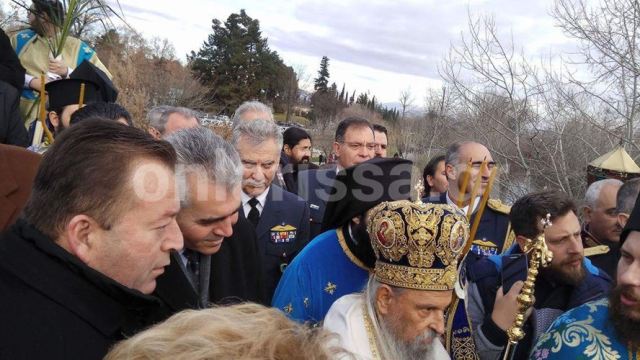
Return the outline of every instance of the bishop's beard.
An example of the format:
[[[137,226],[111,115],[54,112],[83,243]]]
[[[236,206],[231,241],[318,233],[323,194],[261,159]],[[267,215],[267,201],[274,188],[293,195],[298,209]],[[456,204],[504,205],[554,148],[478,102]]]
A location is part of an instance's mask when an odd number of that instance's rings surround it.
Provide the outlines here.
[[[433,341],[436,341],[437,335],[432,330],[428,329],[410,342],[406,342],[401,336],[401,330],[403,323],[397,314],[391,314],[386,317],[379,317],[379,332],[378,340],[387,359],[408,360],[425,360],[434,359],[433,348]]]

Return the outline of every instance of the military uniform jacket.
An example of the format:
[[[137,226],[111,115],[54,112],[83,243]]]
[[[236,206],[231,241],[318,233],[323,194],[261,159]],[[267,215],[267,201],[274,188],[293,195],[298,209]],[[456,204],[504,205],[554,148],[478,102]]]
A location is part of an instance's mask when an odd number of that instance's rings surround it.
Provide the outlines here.
[[[602,241],[598,240],[588,231],[588,227],[584,227],[581,234],[586,257],[587,255],[592,263],[607,273],[612,279],[616,279],[617,265],[620,258],[620,246],[619,242]]]
[[[309,207],[310,223],[310,239],[314,238],[320,234],[326,205],[331,193],[336,175],[336,167],[328,167],[315,170],[301,171],[298,174],[298,195],[307,201]]]
[[[0,237],[0,359],[26,360],[37,359],[79,359],[86,360],[103,358],[114,343],[147,327],[147,312],[160,305],[156,299],[125,287],[87,266],[23,220],[19,220],[11,229]]]
[[[309,241],[309,210],[305,201],[301,198],[273,184],[269,187],[264,205],[255,232],[257,238],[258,252],[261,258],[264,283],[265,299],[270,300],[285,268]],[[246,219],[246,214],[241,210],[241,216]]]

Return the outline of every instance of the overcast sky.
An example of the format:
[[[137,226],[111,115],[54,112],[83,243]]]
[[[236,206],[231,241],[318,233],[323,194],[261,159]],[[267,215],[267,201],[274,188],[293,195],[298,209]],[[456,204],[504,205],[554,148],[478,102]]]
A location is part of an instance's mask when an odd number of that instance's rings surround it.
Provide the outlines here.
[[[175,47],[177,56],[183,59],[192,49],[197,51],[211,31],[211,19],[216,18],[224,22],[231,13],[244,9],[250,17],[259,20],[263,36],[267,37],[271,49],[276,50],[288,65],[304,69],[311,79],[316,76],[321,57],[326,54],[330,59],[330,81],[335,81],[340,89],[345,82],[348,90],[360,92],[368,90],[384,102],[396,102],[402,89],[410,88],[419,106],[428,87],[440,87],[438,67],[451,43],[459,40],[461,32],[467,29],[468,13],[493,15],[506,41],[512,37],[517,46],[523,46],[526,54],[532,57],[558,52],[570,42],[554,24],[549,14],[554,0],[450,0],[446,1],[436,0],[307,0],[157,0],[151,1],[119,0],[125,18],[130,25],[148,37],[156,36],[169,39]]]

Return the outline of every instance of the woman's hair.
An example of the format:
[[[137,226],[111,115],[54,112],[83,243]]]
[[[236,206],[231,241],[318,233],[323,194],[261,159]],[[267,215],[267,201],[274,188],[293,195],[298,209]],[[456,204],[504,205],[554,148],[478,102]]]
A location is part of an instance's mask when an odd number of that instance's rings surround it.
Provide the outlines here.
[[[250,303],[246,303],[225,307],[218,307],[202,310],[186,310],[172,316],[168,320],[115,345],[104,360],[164,360],[245,359],[294,359],[330,360],[335,358],[337,354],[349,354],[335,345],[334,336],[320,328],[312,328],[292,321],[277,309]]]
[[[423,179],[424,185],[423,183],[424,188],[425,196],[429,196],[431,190],[431,186],[429,184],[427,180],[427,175],[434,177],[437,170],[438,164],[443,161],[445,161],[445,155],[439,155],[434,157],[428,162],[423,171]]]

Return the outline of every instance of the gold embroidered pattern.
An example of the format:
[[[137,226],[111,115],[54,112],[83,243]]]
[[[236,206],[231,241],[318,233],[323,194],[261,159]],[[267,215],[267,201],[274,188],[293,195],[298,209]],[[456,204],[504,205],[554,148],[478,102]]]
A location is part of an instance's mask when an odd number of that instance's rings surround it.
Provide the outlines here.
[[[389,285],[418,290],[435,290],[440,291],[453,289],[457,277],[457,273],[455,265],[442,269],[430,269],[409,267],[378,262],[376,264],[376,279]]]
[[[336,229],[336,233],[338,240],[340,246],[345,254],[353,264],[366,271],[369,272],[372,270],[369,268],[353,254],[346,243],[346,241],[342,232],[343,228]]]
[[[421,290],[452,290],[457,278],[457,264],[469,234],[467,219],[448,204],[427,204],[401,200],[403,201],[383,202],[370,210],[367,220],[367,228],[377,260],[375,269],[376,279],[390,285]]]
[[[328,282],[325,288],[324,287],[324,291],[332,295],[333,295],[337,287],[338,286],[332,283],[333,282]]]
[[[374,326],[371,318],[369,315],[366,304],[364,301],[362,307],[365,329],[367,333],[368,340],[372,355],[372,358],[375,359],[380,360],[380,355],[378,349],[377,342],[377,338],[375,334]]]
[[[468,337],[458,338],[457,337],[453,339],[453,354],[452,359],[459,360],[477,360],[480,358],[476,352],[472,337]]]

